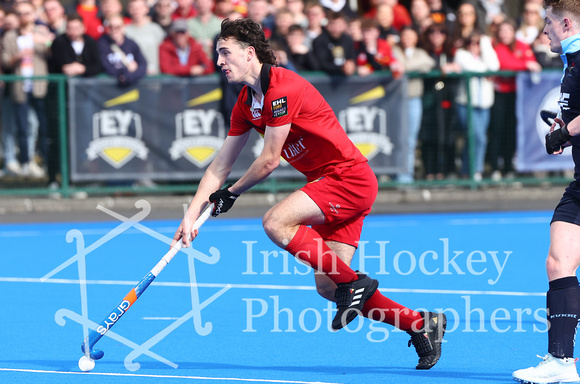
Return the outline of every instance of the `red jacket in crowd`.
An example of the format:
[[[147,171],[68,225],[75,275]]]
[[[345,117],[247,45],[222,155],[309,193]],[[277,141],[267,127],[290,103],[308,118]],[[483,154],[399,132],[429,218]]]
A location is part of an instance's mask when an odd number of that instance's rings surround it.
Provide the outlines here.
[[[526,63],[530,61],[536,61],[535,56],[530,46],[523,42],[516,40],[513,51],[507,44],[496,43],[494,46],[496,52],[500,63],[500,70],[511,71],[527,71],[528,69]],[[495,81],[495,89],[499,92],[506,93],[515,92],[516,88],[515,77],[497,77]]]
[[[177,76],[191,76],[191,67],[195,65],[200,65],[205,68],[204,75],[213,73],[215,69],[212,61],[208,59],[201,45],[190,36],[188,45],[189,45],[190,50],[187,64],[182,64],[179,59],[176,46],[170,36],[164,40],[160,46],[159,51],[160,71],[165,74],[169,74]]]

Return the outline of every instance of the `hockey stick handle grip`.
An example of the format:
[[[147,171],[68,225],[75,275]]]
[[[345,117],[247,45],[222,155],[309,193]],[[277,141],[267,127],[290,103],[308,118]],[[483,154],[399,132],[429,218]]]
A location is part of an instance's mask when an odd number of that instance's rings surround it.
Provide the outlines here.
[[[131,290],[115,308],[99,325],[96,329],[91,332],[83,342],[81,346],[82,352],[93,360],[97,360],[103,358],[104,352],[100,350],[94,350],[93,347],[108,330],[121,318],[153,281],[157,276],[172,259],[182,247],[181,242],[177,242],[163,257],[149,273]],[[214,204],[210,203],[200,215],[193,225],[193,229],[199,229],[210,216],[214,208]]]

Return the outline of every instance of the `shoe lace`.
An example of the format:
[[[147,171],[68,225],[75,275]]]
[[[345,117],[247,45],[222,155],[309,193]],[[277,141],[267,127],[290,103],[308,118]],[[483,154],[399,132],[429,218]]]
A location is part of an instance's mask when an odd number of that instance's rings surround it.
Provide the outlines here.
[[[352,302],[352,297],[351,284],[343,284],[345,285],[341,285],[336,289],[335,293],[336,303],[337,307],[350,305]]]
[[[426,332],[414,332],[410,334],[411,338],[408,343],[409,348],[412,344],[415,348],[417,353],[420,357],[432,351],[433,348],[428,337]]]
[[[543,359],[543,361],[538,364],[541,365],[548,363],[554,359],[556,358],[550,354],[548,354],[544,356],[537,355],[537,357]]]

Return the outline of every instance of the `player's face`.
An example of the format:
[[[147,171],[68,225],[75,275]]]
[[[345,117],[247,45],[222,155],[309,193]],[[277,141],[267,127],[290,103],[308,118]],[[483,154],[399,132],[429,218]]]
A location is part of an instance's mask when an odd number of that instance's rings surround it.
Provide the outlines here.
[[[249,51],[251,47],[244,48],[238,41],[232,38],[227,39],[220,39],[217,44],[216,50],[218,55],[217,60],[217,64],[221,69],[229,83],[243,83],[249,73],[250,65],[250,58]]]
[[[550,41],[550,48],[552,52],[561,54],[562,52],[561,41],[566,38],[563,34],[564,30],[563,25],[563,20],[554,15],[552,11],[552,7],[548,7],[546,10],[545,21],[545,25],[543,31]]]

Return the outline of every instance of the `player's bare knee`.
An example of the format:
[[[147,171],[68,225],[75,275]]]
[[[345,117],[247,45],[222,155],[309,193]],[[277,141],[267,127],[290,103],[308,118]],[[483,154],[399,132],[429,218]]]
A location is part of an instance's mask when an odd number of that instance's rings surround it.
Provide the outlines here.
[[[275,222],[274,216],[272,214],[272,210],[270,210],[263,216],[262,223],[263,227],[267,235],[271,238],[276,232],[277,226]]]
[[[552,275],[558,271],[558,261],[550,254],[548,254],[546,261],[546,269],[548,276]]]
[[[281,246],[287,245],[287,241],[284,245],[283,233],[282,229],[283,227],[279,220],[276,219],[276,214],[273,214],[273,210],[269,210],[264,216],[262,220],[262,224],[265,232],[270,239],[277,244]]]
[[[549,254],[546,260],[546,271],[549,278],[550,279],[552,279],[558,276],[562,275],[563,271],[562,270],[563,266],[561,262],[554,255],[550,254]]]
[[[560,258],[552,254],[549,254],[546,260],[546,269],[549,280],[566,276],[575,275],[576,269],[578,268],[577,261],[571,259],[565,258]]]

